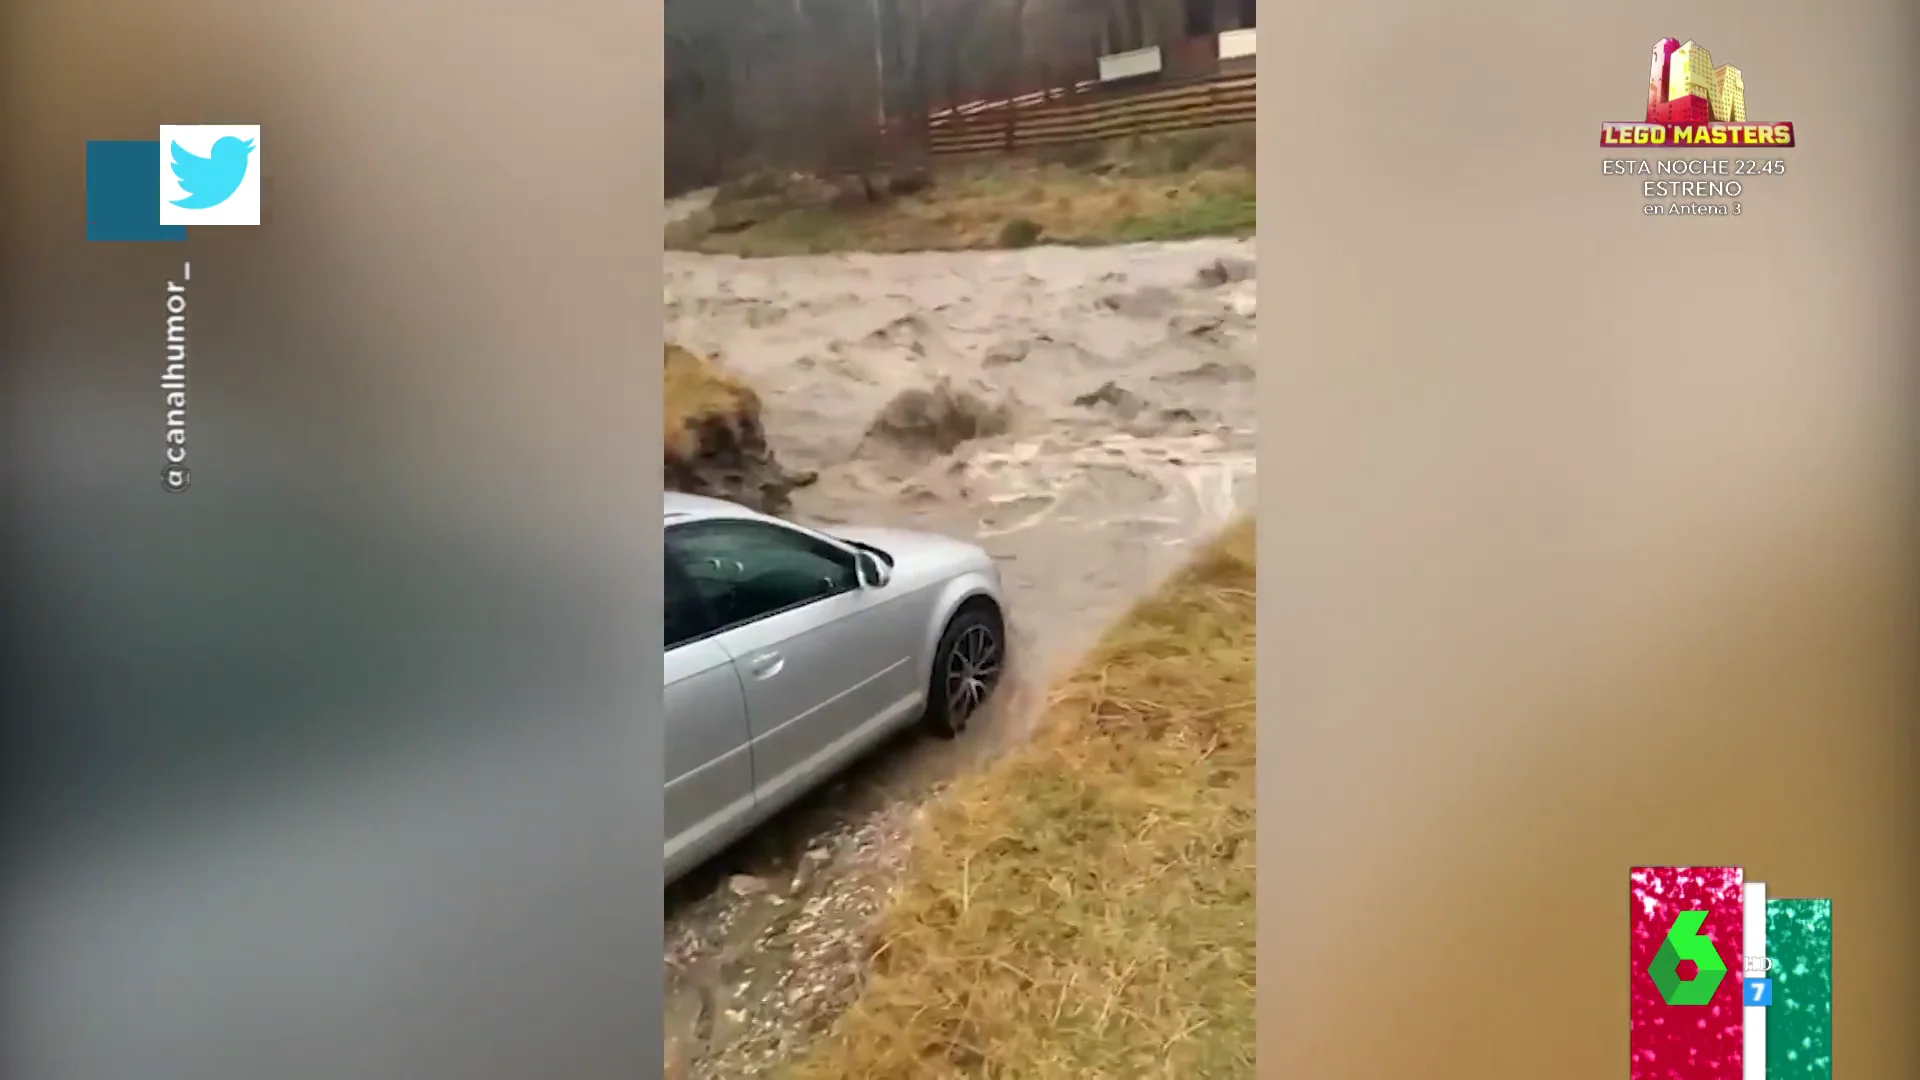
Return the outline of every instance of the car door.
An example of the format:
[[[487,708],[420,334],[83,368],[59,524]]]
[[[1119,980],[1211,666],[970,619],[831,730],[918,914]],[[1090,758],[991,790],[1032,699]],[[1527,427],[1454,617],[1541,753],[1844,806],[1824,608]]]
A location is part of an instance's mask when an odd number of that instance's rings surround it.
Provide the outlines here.
[[[753,822],[754,810],[751,735],[744,692],[731,657],[713,636],[718,628],[713,615],[686,572],[669,554],[666,562],[664,600],[664,640],[665,874],[670,880],[723,847]]]
[[[886,590],[861,587],[853,552],[779,523],[746,519],[710,519],[670,527],[666,541],[713,610],[720,629],[715,637],[732,657],[745,694],[752,737],[754,784],[763,812],[810,789],[912,714],[919,704],[914,693],[902,693],[901,669],[910,663],[912,646],[874,614],[889,600]]]

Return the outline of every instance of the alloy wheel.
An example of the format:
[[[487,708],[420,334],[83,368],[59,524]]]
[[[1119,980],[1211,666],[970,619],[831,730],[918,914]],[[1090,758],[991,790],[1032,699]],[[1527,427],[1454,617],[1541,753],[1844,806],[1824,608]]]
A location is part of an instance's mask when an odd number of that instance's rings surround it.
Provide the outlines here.
[[[949,716],[955,721],[964,721],[976,711],[990,692],[1000,672],[1000,656],[999,645],[992,631],[985,625],[976,624],[967,627],[954,642],[945,664],[945,689]]]

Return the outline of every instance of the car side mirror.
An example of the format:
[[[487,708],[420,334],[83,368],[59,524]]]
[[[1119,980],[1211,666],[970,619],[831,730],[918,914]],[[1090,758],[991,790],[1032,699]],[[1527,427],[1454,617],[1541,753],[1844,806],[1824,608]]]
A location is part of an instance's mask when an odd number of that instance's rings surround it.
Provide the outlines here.
[[[884,562],[869,552],[862,551],[857,554],[857,570],[859,581],[862,587],[875,589],[884,588],[890,580],[891,572]]]

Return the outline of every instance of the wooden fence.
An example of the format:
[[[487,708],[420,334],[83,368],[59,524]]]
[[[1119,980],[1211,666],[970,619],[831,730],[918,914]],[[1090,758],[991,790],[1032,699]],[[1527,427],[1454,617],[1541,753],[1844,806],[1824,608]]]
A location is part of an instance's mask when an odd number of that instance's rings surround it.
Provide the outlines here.
[[[1087,82],[998,102],[978,103],[936,115],[927,122],[926,148],[933,156],[956,156],[1014,152],[1137,136],[1165,134],[1254,121],[1256,86],[1253,72],[1231,72],[1175,82],[1157,82],[1138,88],[1107,87]]]

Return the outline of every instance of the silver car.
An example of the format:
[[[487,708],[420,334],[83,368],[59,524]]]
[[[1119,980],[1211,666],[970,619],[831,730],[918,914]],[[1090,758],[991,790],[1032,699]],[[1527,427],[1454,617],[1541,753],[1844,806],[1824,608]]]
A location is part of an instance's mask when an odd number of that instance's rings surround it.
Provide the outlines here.
[[[665,875],[674,880],[837,772],[889,734],[919,719],[941,736],[956,736],[991,694],[1004,667],[1005,626],[999,580],[989,555],[974,545],[929,534],[874,528],[837,528],[829,535],[716,499],[669,492],[665,500]]]

